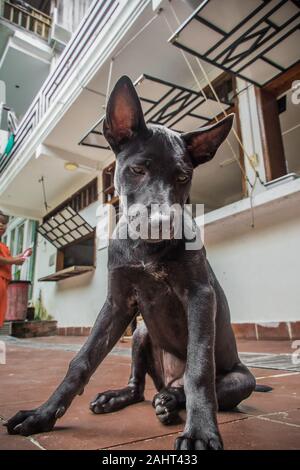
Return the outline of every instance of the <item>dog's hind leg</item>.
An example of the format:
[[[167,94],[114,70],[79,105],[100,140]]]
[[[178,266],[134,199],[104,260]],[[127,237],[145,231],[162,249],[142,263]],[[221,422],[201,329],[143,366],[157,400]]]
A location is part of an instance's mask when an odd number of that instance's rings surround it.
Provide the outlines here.
[[[120,389],[106,391],[98,394],[90,404],[90,410],[96,414],[112,412],[119,410],[127,406],[144,400],[144,393],[146,373],[149,373],[157,387],[161,387],[160,378],[156,373],[152,359],[152,347],[150,338],[146,327],[143,323],[138,326],[133,335],[132,352],[132,359],[131,372],[127,387]]]
[[[219,411],[226,411],[234,408],[242,401],[250,396],[255,389],[256,381],[254,377],[246,366],[239,362],[233,369],[233,370],[223,375],[218,375],[216,381],[216,388],[218,404]]]

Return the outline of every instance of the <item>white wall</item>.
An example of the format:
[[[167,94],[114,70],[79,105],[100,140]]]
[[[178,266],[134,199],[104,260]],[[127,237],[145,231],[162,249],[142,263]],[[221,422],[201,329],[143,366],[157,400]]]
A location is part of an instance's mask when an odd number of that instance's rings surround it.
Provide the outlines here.
[[[42,237],[38,236],[38,242],[35,277],[34,299],[38,300],[40,289],[42,292],[42,300],[47,312],[57,320],[59,326],[92,326],[106,298],[107,280],[107,249],[97,250],[96,263],[96,268],[94,272],[85,274],[57,282],[38,282],[37,280],[42,277],[51,274],[55,272],[55,264],[49,268],[49,261],[52,255],[56,255],[56,249]],[[95,202],[80,213],[87,221],[91,226],[95,227],[96,223],[96,212],[99,202]]]
[[[74,32],[77,27],[85,15],[87,11],[93,0],[66,0],[58,2],[58,20],[59,24],[69,31]]]
[[[249,212],[218,222],[206,227],[205,234],[205,244],[210,262],[227,296],[231,310],[232,321],[237,323],[250,322],[300,321],[300,198],[299,193],[291,198],[286,198],[268,206],[255,209],[255,228],[250,228],[251,220]]]

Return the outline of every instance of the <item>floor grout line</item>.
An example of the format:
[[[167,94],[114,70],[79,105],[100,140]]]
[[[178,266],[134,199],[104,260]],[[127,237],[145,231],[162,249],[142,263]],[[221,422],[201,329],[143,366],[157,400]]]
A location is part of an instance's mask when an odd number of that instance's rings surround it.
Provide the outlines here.
[[[271,419],[267,417],[263,416],[257,416],[258,419],[274,423],[276,423],[293,427],[300,428],[300,425],[292,423],[288,423],[283,421],[280,421],[275,419]],[[277,413],[278,414],[281,412]]]
[[[40,449],[43,450],[48,450],[42,446],[36,439],[30,436],[28,436],[27,439]]]
[[[300,372],[287,372],[289,373],[277,374],[267,376],[257,377],[256,376],[256,380],[266,379],[271,378],[279,378],[289,376],[295,375],[299,375],[300,373]]]
[[[178,430],[180,431],[175,431],[171,433],[162,434],[162,435],[153,436],[145,438],[137,439],[133,441],[130,441],[109,446],[110,447],[99,448],[99,450],[105,450],[123,446],[137,443],[141,442],[150,441],[159,438],[174,436],[182,432],[182,431]]]
[[[48,450],[42,446],[36,439],[31,436],[24,436],[16,434],[14,435],[17,436],[22,437],[31,442],[31,443],[37,447],[42,450]],[[2,415],[0,415],[0,421],[6,422],[8,420]]]
[[[116,444],[109,447],[99,448],[99,450],[105,450],[123,446],[124,445],[134,444],[136,443],[150,441],[155,439],[167,437],[171,436],[176,435],[182,432],[182,430],[178,430],[180,431],[175,431],[173,432],[160,435],[143,438],[137,440],[121,443]],[[251,418],[254,418],[255,416],[248,415],[239,418],[224,422],[223,423],[219,423],[219,427],[220,426],[237,422]]]

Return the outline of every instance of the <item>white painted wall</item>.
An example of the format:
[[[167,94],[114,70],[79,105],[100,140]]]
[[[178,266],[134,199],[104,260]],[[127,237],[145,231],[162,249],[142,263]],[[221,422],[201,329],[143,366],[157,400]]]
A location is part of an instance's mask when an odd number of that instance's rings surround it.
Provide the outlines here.
[[[231,310],[232,322],[239,323],[291,321],[300,321],[300,196],[298,192],[292,196],[255,209],[255,227],[251,228],[250,212],[239,214],[206,226],[205,235],[205,242],[209,260],[227,296]]]
[[[56,255],[56,249],[42,237],[39,235],[37,252],[34,291],[33,297],[35,301],[38,299],[40,290],[42,291],[42,300],[47,312],[57,320],[59,326],[92,326],[106,298],[107,280],[107,249],[97,250],[96,263],[96,268],[94,272],[81,275],[80,276],[56,282],[38,282],[38,278],[51,274],[55,272],[55,264],[49,267],[49,261],[52,255]],[[87,221],[91,226],[95,227],[96,223],[96,212],[99,202],[95,202],[80,213]]]

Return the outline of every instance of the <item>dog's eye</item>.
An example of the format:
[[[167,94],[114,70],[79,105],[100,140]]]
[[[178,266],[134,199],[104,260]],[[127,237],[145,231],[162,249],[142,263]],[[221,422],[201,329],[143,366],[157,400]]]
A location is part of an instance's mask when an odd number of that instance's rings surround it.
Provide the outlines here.
[[[144,169],[143,167],[135,166],[131,166],[130,169],[131,170],[133,174],[138,175],[144,175],[145,173]]]
[[[183,174],[181,176],[180,174],[177,178],[177,181],[181,183],[186,183],[189,179],[189,177],[187,175]]]

